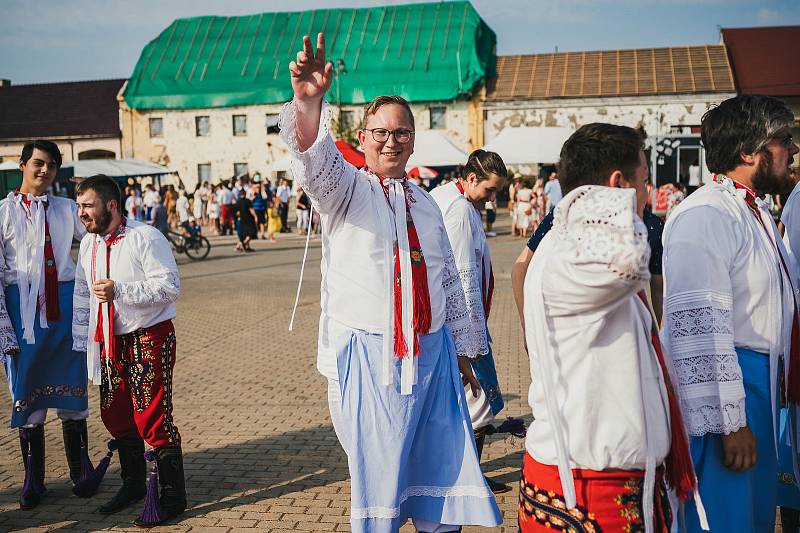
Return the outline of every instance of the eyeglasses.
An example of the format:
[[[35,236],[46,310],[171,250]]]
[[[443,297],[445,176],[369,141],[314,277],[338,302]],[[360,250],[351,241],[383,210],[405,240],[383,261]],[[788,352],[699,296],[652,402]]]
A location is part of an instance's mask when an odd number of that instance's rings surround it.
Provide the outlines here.
[[[393,135],[395,139],[398,143],[404,144],[410,141],[414,133],[414,130],[403,129],[389,130],[382,128],[374,128],[372,129],[364,129],[364,131],[371,132],[373,139],[378,142],[382,143],[388,141],[390,135]]]

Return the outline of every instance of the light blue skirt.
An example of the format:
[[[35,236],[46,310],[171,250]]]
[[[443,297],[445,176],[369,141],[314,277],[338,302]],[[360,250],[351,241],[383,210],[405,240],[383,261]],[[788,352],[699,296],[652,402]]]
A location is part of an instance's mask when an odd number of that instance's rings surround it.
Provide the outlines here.
[[[351,478],[351,526],[354,533],[395,533],[409,517],[444,524],[495,527],[502,523],[500,512],[480,469],[463,387],[457,366],[455,349],[450,332],[445,328],[421,337],[418,367],[418,381],[410,395],[400,395],[400,360],[395,360],[393,385],[381,385],[382,353],[382,336],[354,330],[339,343],[337,358],[343,422],[348,446],[348,459]]]
[[[735,472],[725,467],[723,462],[724,456],[720,434],[709,433],[701,437],[692,437],[690,441],[691,451],[699,483],[699,489],[712,533],[750,532],[757,533],[774,533],[774,527],[777,492],[776,476],[778,471],[778,463],[775,449],[770,392],[769,355],[737,348],[736,352],[743,377],[746,398],[745,403],[747,425],[755,436],[757,447],[757,464],[745,472]],[[694,503],[691,499],[686,505],[686,531],[693,533],[702,532]]]

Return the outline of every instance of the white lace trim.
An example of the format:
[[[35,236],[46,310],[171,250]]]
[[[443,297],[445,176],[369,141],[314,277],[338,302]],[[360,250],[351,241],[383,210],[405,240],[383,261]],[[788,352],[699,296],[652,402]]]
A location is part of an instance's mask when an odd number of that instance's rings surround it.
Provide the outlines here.
[[[624,198],[632,201],[621,201],[620,190],[608,187],[584,186],[576,190],[568,200],[557,206],[554,218],[554,228],[562,238],[571,241],[579,262],[607,264],[610,271],[627,280],[648,280],[650,251],[647,239],[647,228],[638,217],[634,217],[632,210],[634,198]]]
[[[401,495],[397,507],[388,507],[376,506],[356,508],[351,508],[351,518],[356,519],[362,519],[377,518],[390,519],[397,518],[400,513],[400,507],[404,503],[411,497],[433,497],[437,498],[454,497],[467,497],[488,498],[494,496],[486,486],[478,486],[468,485],[466,486],[443,487],[435,486],[411,486],[406,488]]]
[[[4,293],[2,285],[0,285],[0,362],[2,362],[5,355],[12,355],[19,352],[19,347],[16,334],[7,311]]]
[[[679,391],[687,432],[693,436],[701,436],[707,433],[729,434],[746,425],[744,388],[742,372],[735,352],[732,319],[732,296],[727,292],[708,290],[692,290],[669,296],[665,302],[665,326],[679,386]]]
[[[479,340],[473,332],[471,326],[469,312],[463,290],[460,277],[449,241],[445,239],[444,262],[442,276],[442,283],[445,296],[445,322],[453,335],[457,355],[474,358],[482,354]]]
[[[81,265],[79,260],[78,264],[73,292],[73,314],[72,321],[73,351],[85,352],[87,348],[87,336],[90,318],[90,293],[88,285],[85,279]]]
[[[142,281],[114,283],[115,299],[129,305],[163,305],[173,303],[177,300],[180,290],[180,283],[178,274],[174,272],[168,272],[162,277],[146,279]]]
[[[488,351],[488,342],[486,330],[486,320],[484,314],[482,291],[482,271],[477,265],[471,264],[466,268],[459,269],[459,275],[462,287],[464,291],[466,303],[470,324],[470,334],[474,337],[473,341],[474,345],[478,347],[480,355],[485,355]]]

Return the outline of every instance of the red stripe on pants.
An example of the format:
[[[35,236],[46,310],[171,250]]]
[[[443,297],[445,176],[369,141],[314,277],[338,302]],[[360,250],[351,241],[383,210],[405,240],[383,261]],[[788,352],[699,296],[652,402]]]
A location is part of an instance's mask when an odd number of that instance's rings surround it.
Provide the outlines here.
[[[101,398],[101,417],[106,427],[114,438],[130,438],[141,437],[154,448],[170,445],[180,445],[180,435],[172,420],[172,379],[176,350],[176,340],[173,324],[170,320],[116,337],[115,352],[110,363],[110,377],[107,373],[105,357],[102,363],[103,380],[100,388]]]

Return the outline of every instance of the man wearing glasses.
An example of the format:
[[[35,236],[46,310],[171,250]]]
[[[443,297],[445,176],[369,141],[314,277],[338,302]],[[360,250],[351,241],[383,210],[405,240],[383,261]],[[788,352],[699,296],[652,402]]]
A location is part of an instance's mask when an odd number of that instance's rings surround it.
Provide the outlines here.
[[[778,449],[786,455],[792,481],[797,483],[791,457],[797,453],[796,407],[800,399],[800,324],[797,307],[798,278],[793,259],[786,251],[763,196],[791,188],[790,166],[798,148],[789,133],[795,118],[783,102],[771,97],[747,95],[726,100],[705,114],[700,127],[708,168],[716,174],[713,181],[694,192],[673,211],[664,229],[664,339],[674,363],[681,403],[710,531],[774,531],[778,468]],[[686,508],[686,532],[700,531],[700,513],[691,501]],[[787,405],[791,422],[783,435],[776,440],[779,409]]]
[[[466,304],[441,213],[429,195],[405,179],[405,166],[414,148],[414,119],[407,102],[399,96],[379,96],[366,106],[359,138],[368,166],[359,170],[345,162],[328,132],[330,111],[322,99],[331,82],[332,65],[326,64],[324,37],[319,33],[315,52],[308,36],[290,67],[294,98],[281,112],[281,134],[295,157],[292,165],[295,178],[321,215],[323,228],[322,310],[319,333],[318,368],[328,379],[328,398],[334,429],[348,456],[351,479],[351,525],[354,532],[395,532],[411,517],[418,532],[459,531],[463,523],[495,527],[502,523],[499,510],[480,470],[459,369],[477,397],[479,386],[468,361],[480,353],[479,337],[468,319]]]

